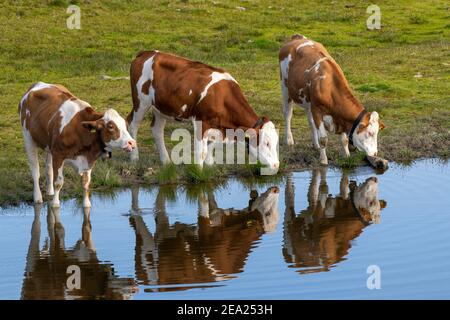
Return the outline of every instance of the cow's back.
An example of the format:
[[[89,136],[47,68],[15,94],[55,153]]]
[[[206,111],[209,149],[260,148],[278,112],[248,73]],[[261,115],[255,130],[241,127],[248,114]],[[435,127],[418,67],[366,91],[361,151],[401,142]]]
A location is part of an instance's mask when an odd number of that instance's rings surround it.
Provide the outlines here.
[[[54,130],[60,126],[60,117],[56,116],[62,104],[69,99],[77,99],[64,86],[51,84],[37,83],[29,89],[22,99],[19,109],[22,125],[24,129],[28,131],[33,139],[42,149],[50,146]]]

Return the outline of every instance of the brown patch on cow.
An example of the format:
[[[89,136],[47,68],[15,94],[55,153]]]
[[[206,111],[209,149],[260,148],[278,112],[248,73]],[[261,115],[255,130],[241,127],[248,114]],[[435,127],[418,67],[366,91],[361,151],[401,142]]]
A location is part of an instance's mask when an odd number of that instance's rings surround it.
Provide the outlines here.
[[[152,82],[153,81],[149,80],[145,82],[142,86],[142,92],[147,95],[149,94],[149,90]]]
[[[102,137],[104,142],[106,143],[116,140],[120,138],[120,131],[115,122],[113,121],[108,121],[110,122],[106,123],[104,130],[102,132]]]
[[[366,113],[362,119],[361,119],[357,132],[358,134],[364,131],[368,127],[370,118],[370,113]]]

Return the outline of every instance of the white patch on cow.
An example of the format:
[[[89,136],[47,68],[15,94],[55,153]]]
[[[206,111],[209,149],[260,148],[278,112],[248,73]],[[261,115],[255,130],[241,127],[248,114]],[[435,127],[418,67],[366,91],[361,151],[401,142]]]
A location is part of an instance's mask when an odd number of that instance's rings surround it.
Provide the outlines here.
[[[314,42],[312,41],[307,41],[303,43],[298,46],[297,47],[296,49],[297,51],[302,48],[308,46],[312,46],[310,47],[314,46]]]
[[[86,172],[90,170],[91,168],[89,165],[89,163],[86,157],[82,155],[81,155],[79,156],[78,156],[74,159],[67,159],[66,162],[74,167],[79,175],[81,175]]]
[[[59,113],[62,118],[61,120],[60,127],[60,133],[62,133],[64,128],[68,125],[75,115],[79,112],[90,106],[88,103],[81,100],[66,100],[59,108]],[[53,119],[55,115],[49,120],[49,122]]]
[[[361,151],[365,152],[368,156],[376,156],[378,151],[377,146],[377,138],[379,130],[379,120],[378,122],[379,116],[375,111],[371,113],[369,120],[369,125],[363,130],[359,133],[358,132],[360,125],[360,123],[353,134],[353,142],[354,146],[358,148]]]
[[[321,122],[319,126],[318,131],[319,139],[322,138],[326,137],[327,135],[326,128],[325,130],[324,122]]]
[[[259,132],[259,143],[257,152],[258,158],[262,163],[267,165],[269,170],[273,170],[277,171],[279,167],[278,148],[278,133],[272,121],[267,121],[262,127]],[[250,143],[249,149],[250,153],[256,154],[255,149],[254,151]]]
[[[155,101],[155,91],[153,86],[153,66],[155,54],[144,62],[141,75],[136,85],[139,100],[141,106],[143,105],[147,106],[154,105]],[[144,84],[148,81],[152,81],[152,83],[149,88],[148,94],[145,94],[142,90]]]
[[[212,72],[211,77],[211,81],[206,85],[204,89],[201,93],[199,101],[198,100],[197,104],[201,102],[202,99],[206,96],[208,91],[211,86],[220,81],[223,80],[233,81],[233,82],[237,83],[237,81],[228,73]]]
[[[126,122],[124,118],[120,116],[120,115],[116,110],[112,109],[108,109],[104,114],[102,118],[106,125],[110,121],[115,123],[120,133],[118,139],[107,142],[106,145],[107,149],[110,151],[111,148],[119,148],[124,149],[128,148],[128,142],[134,141],[127,130]]]
[[[299,89],[299,97],[300,105],[306,108],[309,108],[311,104],[307,102],[306,97],[307,96],[303,94],[303,88]],[[301,96],[304,95],[304,97]]]
[[[191,96],[193,92],[192,89],[189,91],[189,96]]]
[[[40,90],[45,88],[49,88],[53,85],[42,82],[38,82],[28,91],[24,94],[21,100],[20,104],[21,108],[23,104],[28,97],[31,92]]]
[[[290,53],[287,57],[280,62],[280,68],[281,72],[282,80],[286,80],[288,79],[289,65],[292,60],[292,57]]]
[[[333,121],[333,117],[329,115],[325,115],[324,117],[323,115],[323,120],[326,130],[330,132],[335,132],[335,126]]]
[[[185,104],[181,107],[181,111],[184,113],[186,110],[187,109],[187,105]]]
[[[308,73],[312,70],[315,69],[315,72],[318,72],[320,67],[320,63],[323,62],[323,61],[328,59],[327,57],[323,57],[321,58],[315,62],[315,64],[310,68],[305,70],[306,73]]]

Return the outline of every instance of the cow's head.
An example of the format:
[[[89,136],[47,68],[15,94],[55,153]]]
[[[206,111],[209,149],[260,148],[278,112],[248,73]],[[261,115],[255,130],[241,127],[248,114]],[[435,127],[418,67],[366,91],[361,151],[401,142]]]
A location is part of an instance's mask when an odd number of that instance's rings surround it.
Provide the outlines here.
[[[377,144],[377,138],[379,130],[383,130],[385,126],[379,119],[378,113],[374,111],[366,114],[360,122],[353,134],[353,145],[361,151],[365,152],[369,156],[376,156],[378,151]]]
[[[265,192],[255,199],[251,206],[250,210],[257,210],[261,215],[263,223],[263,227],[265,232],[275,232],[279,219],[278,203],[279,195],[279,188],[276,186],[271,187]]]
[[[258,147],[250,146],[249,150],[252,155],[258,158],[262,164],[267,167],[263,169],[262,174],[275,174],[278,170],[279,166],[278,147],[278,133],[273,123],[264,117],[264,122],[259,129],[258,134]]]
[[[118,112],[113,109],[109,109],[104,113],[103,117],[95,121],[85,121],[81,124],[87,129],[97,131],[100,135],[101,139],[105,145],[107,151],[111,151],[113,149],[121,149],[125,150],[129,152],[133,150],[136,146],[136,142],[130,135],[127,129],[125,119],[120,116]]]
[[[353,193],[353,202],[356,209],[357,209],[363,220],[369,223],[380,223],[380,213],[382,209],[386,207],[386,202],[383,200],[378,200],[378,181],[376,177],[372,177],[367,179],[364,183],[354,188]]]

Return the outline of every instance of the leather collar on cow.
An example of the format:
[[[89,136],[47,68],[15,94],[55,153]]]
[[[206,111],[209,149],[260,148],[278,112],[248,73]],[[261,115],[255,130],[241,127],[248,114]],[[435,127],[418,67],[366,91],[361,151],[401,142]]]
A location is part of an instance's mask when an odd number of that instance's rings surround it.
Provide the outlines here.
[[[100,146],[100,149],[102,153],[101,155],[102,159],[109,158],[109,159],[112,158],[112,152],[109,150],[108,150],[106,145],[102,139],[101,138],[101,134],[102,133],[98,132],[98,138]]]
[[[269,121],[270,120],[266,117],[265,116],[258,118],[258,119],[252,128],[255,129],[261,129],[263,125]]]
[[[353,136],[354,132],[364,116],[367,112],[365,109],[363,109],[358,116],[354,122],[349,134],[348,139],[349,139],[349,143],[353,146]]]

